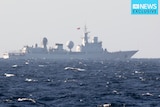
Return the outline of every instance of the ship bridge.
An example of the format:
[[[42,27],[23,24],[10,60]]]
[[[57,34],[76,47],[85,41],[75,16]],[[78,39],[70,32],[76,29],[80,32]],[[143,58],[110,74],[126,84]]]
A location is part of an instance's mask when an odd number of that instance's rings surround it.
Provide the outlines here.
[[[84,36],[82,42],[82,44],[77,46],[76,51],[81,52],[92,53],[96,53],[103,52],[102,44],[101,40],[99,43],[98,38],[99,37],[94,37],[92,41],[93,42],[89,42],[88,40],[89,36],[88,38],[88,33],[91,33],[89,32],[88,32],[86,26],[85,27],[84,32]]]

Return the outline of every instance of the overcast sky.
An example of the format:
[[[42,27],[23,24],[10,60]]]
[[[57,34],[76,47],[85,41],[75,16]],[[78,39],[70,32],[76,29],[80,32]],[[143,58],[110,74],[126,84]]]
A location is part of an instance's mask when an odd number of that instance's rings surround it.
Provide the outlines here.
[[[48,47],[53,47],[57,42],[66,44],[67,41],[70,40],[74,41],[75,46],[81,44],[82,30],[85,24],[86,24],[90,32],[90,39],[94,36],[98,36],[103,43],[103,48],[107,48],[108,51],[139,50],[139,52],[133,57],[144,58],[160,58],[160,15],[131,15],[131,5],[131,0],[0,0],[0,54],[4,52],[21,49],[25,45],[33,46],[37,42],[40,46],[43,37],[48,37]],[[76,29],[81,26],[81,31]],[[63,47],[66,48],[66,46]]]

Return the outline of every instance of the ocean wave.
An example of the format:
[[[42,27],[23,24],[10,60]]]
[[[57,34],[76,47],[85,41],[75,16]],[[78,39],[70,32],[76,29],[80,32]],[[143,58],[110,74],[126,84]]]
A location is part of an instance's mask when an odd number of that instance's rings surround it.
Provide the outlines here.
[[[31,98],[18,98],[17,100],[20,102],[25,101],[27,101],[35,103],[37,102],[33,99]]]
[[[14,74],[4,73],[5,76],[8,77],[12,77],[16,75]]]
[[[72,67],[65,67],[64,70],[68,70],[79,71],[87,71],[85,69]]]

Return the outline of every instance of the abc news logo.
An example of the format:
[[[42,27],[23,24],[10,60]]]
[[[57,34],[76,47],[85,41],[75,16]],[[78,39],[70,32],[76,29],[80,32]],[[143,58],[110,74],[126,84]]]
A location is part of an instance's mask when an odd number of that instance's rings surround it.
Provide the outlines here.
[[[131,5],[131,14],[158,14],[158,0],[132,0]]]
[[[134,4],[132,5],[133,9],[157,9],[157,7],[158,9],[157,4]]]

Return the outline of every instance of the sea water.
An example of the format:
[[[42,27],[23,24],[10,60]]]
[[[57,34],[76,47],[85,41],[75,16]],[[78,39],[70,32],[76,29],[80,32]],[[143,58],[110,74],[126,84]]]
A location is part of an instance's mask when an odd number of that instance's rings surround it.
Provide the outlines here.
[[[79,60],[63,61],[41,60],[5,60],[1,59],[0,62],[0,107],[103,107],[103,105],[110,105],[110,107],[160,107],[160,59],[138,59],[123,61],[95,61]]]

